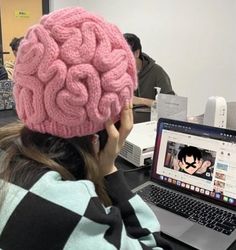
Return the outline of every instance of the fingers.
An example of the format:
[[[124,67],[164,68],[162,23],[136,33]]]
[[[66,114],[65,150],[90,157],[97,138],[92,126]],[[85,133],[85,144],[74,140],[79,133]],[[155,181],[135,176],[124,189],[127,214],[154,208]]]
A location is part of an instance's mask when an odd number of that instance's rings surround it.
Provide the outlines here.
[[[99,165],[103,174],[104,175],[117,171],[117,169],[114,164],[115,160],[121,149],[124,143],[126,138],[131,130],[133,125],[133,119],[132,106],[131,104],[127,104],[124,108],[121,113],[121,125],[119,131],[117,129],[114,124],[112,120],[110,118],[105,124],[105,126],[108,136],[107,142],[103,150],[100,151],[98,155],[98,159]]]
[[[105,124],[105,127],[108,134],[108,137],[114,137],[115,139],[119,138],[119,133],[114,124],[112,120],[110,119],[108,119]]]
[[[120,150],[124,143],[133,126],[133,117],[132,104],[128,103],[127,103],[121,112],[121,125],[118,131],[114,124],[112,120],[110,118],[105,124],[105,125],[108,135],[107,147],[110,147],[114,149],[118,146],[118,148],[116,149]]]
[[[114,124],[112,120],[110,118],[105,124],[106,132],[107,130],[108,137],[107,144],[106,142],[105,148],[108,149],[113,152],[116,153],[117,149],[117,146],[119,142],[119,133]]]
[[[119,137],[120,146],[122,146],[124,144],[125,140],[129,134],[133,127],[133,116],[132,103],[127,103],[123,109],[121,113],[121,125],[119,130],[120,138]]]

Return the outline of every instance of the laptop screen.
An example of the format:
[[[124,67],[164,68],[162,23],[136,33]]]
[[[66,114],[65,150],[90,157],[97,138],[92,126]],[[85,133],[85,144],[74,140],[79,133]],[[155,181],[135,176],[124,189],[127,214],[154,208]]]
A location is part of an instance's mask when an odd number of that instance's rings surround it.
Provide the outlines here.
[[[157,134],[152,171],[152,178],[173,187],[199,195],[206,196],[211,199],[223,202],[234,208],[236,207],[236,131],[178,121],[161,118],[158,122]]]

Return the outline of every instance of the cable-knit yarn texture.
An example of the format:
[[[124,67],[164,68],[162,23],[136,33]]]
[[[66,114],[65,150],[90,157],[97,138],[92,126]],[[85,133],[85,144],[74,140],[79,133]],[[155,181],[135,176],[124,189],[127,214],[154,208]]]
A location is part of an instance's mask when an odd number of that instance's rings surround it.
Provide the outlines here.
[[[14,94],[18,116],[30,129],[43,133],[47,133],[61,137],[67,138],[92,134],[105,128],[104,123],[110,118],[117,122],[121,111],[126,102],[131,100],[133,96],[133,91],[137,84],[136,68],[133,55],[122,34],[116,26],[107,22],[102,18],[88,12],[81,8],[68,8],[53,12],[41,18],[40,23],[30,28],[20,45],[17,56],[14,72]]]

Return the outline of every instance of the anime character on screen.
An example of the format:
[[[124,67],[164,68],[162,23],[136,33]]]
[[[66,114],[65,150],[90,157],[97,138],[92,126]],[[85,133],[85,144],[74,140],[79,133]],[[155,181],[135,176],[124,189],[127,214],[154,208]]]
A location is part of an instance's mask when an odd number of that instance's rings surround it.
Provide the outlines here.
[[[185,146],[179,151],[178,156],[178,166],[180,167],[180,171],[183,171],[189,174],[211,180],[213,171],[214,159],[211,154],[200,150],[197,148],[193,146]]]
[[[179,162],[178,164],[181,169],[190,174],[192,174],[196,172],[201,166],[202,164],[201,160],[202,156],[201,152],[198,148],[191,146],[186,146],[180,150],[178,154],[178,158]]]
[[[211,181],[213,179],[213,175],[216,156],[216,152],[202,148],[198,148],[194,146],[190,146],[181,143],[170,141],[167,142],[166,153],[164,162],[164,166],[171,169],[198,177]]]

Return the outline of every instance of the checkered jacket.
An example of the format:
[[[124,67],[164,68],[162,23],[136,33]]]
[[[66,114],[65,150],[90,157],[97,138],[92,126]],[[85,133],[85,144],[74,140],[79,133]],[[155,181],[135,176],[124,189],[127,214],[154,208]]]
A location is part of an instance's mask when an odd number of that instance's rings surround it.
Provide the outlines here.
[[[44,173],[33,183],[27,186],[21,187],[13,183],[5,185],[7,191],[4,195],[5,199],[0,211],[0,249],[7,250],[57,250],[62,249],[69,250],[102,250],[125,249],[129,250],[150,249],[158,250],[163,248],[168,249],[159,234],[160,226],[155,216],[150,209],[142,200],[138,195],[134,195],[129,189],[124,179],[123,174],[119,171],[106,177],[108,191],[114,205],[107,208],[103,206],[97,197],[93,183],[87,180],[71,181],[63,181],[60,175],[57,172],[51,171]]]

